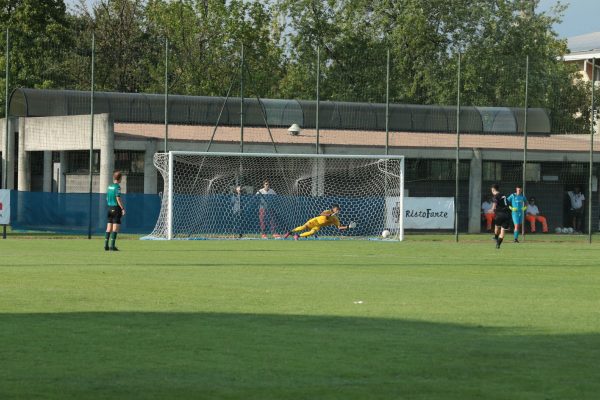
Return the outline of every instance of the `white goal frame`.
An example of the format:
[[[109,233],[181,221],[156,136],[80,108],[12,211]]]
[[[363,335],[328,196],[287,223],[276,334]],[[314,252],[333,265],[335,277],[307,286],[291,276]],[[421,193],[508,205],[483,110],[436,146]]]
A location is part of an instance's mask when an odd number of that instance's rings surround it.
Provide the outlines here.
[[[290,158],[322,159],[375,160],[400,160],[400,168],[399,175],[393,174],[388,171],[379,170],[388,175],[398,179],[399,197],[398,203],[400,210],[396,229],[398,233],[396,240],[389,241],[403,241],[404,237],[404,197],[405,157],[402,155],[353,155],[331,154],[295,154],[287,153],[283,154],[277,153],[250,153],[228,152],[211,152],[189,151],[169,151],[168,156],[168,181],[167,204],[167,234],[166,240],[174,240],[173,227],[174,195],[174,160],[176,156],[221,157],[237,157]],[[155,166],[159,167],[156,163],[158,154],[155,154]],[[161,204],[161,209],[164,205],[164,198]],[[160,154],[164,156],[164,152]]]

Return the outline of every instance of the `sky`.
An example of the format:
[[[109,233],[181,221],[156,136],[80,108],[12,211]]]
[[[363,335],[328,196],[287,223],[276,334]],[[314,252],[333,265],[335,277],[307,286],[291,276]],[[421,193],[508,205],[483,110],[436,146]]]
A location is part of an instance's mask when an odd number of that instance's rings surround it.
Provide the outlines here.
[[[565,38],[588,33],[600,31],[600,0],[563,0],[562,3],[568,5],[568,7],[564,14],[562,23],[555,26],[555,30],[561,38]],[[539,10],[546,11],[556,4],[558,0],[541,0],[539,6]]]
[[[562,23],[554,27],[560,38],[567,38],[573,36],[600,31],[600,0],[561,0],[561,3],[569,5],[564,14]],[[556,4],[558,0],[540,0],[538,11],[549,11],[552,6]],[[72,5],[78,2],[78,0],[65,0],[66,5]],[[88,5],[95,3],[95,0],[85,0]]]

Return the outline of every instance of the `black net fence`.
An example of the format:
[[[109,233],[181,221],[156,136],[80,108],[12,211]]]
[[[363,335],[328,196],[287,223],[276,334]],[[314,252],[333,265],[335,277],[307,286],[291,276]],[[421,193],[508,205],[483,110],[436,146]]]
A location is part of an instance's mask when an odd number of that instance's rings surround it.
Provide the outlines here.
[[[153,166],[153,155],[170,150],[278,153],[369,154],[403,155],[405,159],[405,197],[449,199],[455,204],[456,220],[442,231],[480,233],[487,230],[486,204],[492,184],[498,183],[507,195],[520,185],[546,222],[536,219],[536,232],[597,231],[599,227],[598,142],[597,92],[600,69],[593,55],[577,57],[551,29],[560,16],[523,6],[524,2],[471,2],[470,6],[409,0],[401,7],[396,2],[233,1],[169,1],[99,0],[66,7],[62,2],[33,2],[36,18],[25,18],[18,3],[1,22],[0,88],[9,95],[0,99],[2,114],[8,104],[8,123],[2,123],[2,187],[23,191],[67,193],[103,193],[115,168],[124,172],[123,192],[160,196],[164,188],[162,177]],[[579,210],[573,194],[579,192],[586,198]]]

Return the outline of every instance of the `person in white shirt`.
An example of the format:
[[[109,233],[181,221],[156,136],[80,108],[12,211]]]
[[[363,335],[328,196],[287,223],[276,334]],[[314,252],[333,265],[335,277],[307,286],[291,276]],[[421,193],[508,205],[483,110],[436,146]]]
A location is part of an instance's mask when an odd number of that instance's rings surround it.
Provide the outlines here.
[[[267,238],[266,231],[266,220],[268,219],[270,223],[271,232],[274,238],[280,237],[280,235],[276,233],[276,220],[274,211],[272,205],[270,205],[268,200],[266,196],[274,195],[278,194],[270,187],[270,183],[268,180],[264,180],[262,188],[257,191],[256,195],[261,196],[259,206],[259,220],[262,238]]]
[[[537,205],[535,202],[536,201],[534,197],[529,197],[528,207],[526,211],[526,219],[530,225],[531,234],[536,232],[536,222],[540,222],[542,225],[542,229],[543,233],[548,233],[547,219],[541,214]]]
[[[493,208],[493,204],[490,198],[489,197],[481,204],[482,216],[486,222],[486,230],[491,232],[494,219],[494,215],[495,215]]]
[[[233,217],[235,234],[239,239],[243,236],[242,232],[243,210],[243,206],[242,201],[244,193],[241,185],[236,185],[234,188],[232,197],[231,198],[232,211]]]
[[[570,214],[572,218],[572,225],[573,229],[577,232],[581,232],[583,222],[584,212],[585,197],[583,193],[581,193],[581,189],[579,186],[575,186],[574,191],[568,191],[567,193],[569,197],[571,205],[570,210]]]

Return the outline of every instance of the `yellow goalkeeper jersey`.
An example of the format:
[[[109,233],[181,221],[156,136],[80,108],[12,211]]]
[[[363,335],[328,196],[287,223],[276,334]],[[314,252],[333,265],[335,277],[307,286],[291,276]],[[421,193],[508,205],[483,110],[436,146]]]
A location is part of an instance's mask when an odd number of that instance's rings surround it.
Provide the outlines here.
[[[330,215],[333,213],[329,210],[325,210],[320,216],[313,218],[308,221],[306,225],[311,228],[318,227],[323,227],[333,225],[337,227],[341,225],[339,218],[335,215]]]

